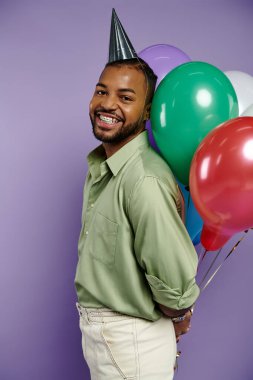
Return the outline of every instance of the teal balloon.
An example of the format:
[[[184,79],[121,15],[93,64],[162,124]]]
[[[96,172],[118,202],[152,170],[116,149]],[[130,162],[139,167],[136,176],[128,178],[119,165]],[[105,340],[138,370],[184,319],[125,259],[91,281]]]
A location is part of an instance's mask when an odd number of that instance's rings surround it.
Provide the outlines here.
[[[217,126],[227,120],[238,116],[238,103],[236,93],[231,83],[225,74],[213,65],[203,62],[188,62],[177,67],[168,73],[160,83],[154,95],[151,110],[151,123],[153,135],[161,154],[168,163],[176,177],[185,185],[189,185],[189,174],[191,162],[195,151],[200,143],[209,132]]]
[[[192,241],[195,247],[197,245],[201,242],[201,233],[202,231],[198,233]]]
[[[196,245],[200,242],[200,238],[203,226],[203,222],[201,217],[196,209],[191,197],[191,195],[188,189],[178,181],[178,184],[180,188],[183,195],[185,208],[185,225],[189,235],[194,245]]]

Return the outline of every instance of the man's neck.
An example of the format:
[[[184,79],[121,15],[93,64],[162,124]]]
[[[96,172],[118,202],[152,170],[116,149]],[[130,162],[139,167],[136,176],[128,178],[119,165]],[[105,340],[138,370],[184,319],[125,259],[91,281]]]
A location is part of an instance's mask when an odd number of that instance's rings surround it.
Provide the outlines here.
[[[103,142],[103,146],[105,150],[106,156],[108,158],[110,157],[123,147],[125,145],[136,137],[145,130],[145,127],[137,133],[133,135],[132,135],[125,139],[121,141],[114,144],[115,143],[107,143]]]

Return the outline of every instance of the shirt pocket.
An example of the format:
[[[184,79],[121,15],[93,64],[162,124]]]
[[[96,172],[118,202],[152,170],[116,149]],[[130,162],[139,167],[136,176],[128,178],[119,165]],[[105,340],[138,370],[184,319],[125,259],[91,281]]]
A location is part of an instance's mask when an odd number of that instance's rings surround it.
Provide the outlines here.
[[[92,257],[97,260],[107,265],[113,265],[115,261],[116,247],[117,241],[118,229],[119,225],[115,222],[112,221],[100,213],[97,213],[95,217],[93,227],[91,239],[90,244],[90,252]]]

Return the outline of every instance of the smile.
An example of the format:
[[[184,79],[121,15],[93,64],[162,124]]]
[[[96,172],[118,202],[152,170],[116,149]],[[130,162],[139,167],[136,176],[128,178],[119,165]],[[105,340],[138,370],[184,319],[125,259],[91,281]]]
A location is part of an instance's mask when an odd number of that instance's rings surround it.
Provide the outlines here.
[[[124,120],[117,115],[116,115],[104,112],[98,111],[96,112],[95,113],[97,126],[100,128],[109,130],[113,128],[122,124]]]
[[[114,124],[118,122],[118,120],[114,118],[109,117],[101,115],[98,115],[100,120],[101,120],[106,123],[112,125],[110,124]]]

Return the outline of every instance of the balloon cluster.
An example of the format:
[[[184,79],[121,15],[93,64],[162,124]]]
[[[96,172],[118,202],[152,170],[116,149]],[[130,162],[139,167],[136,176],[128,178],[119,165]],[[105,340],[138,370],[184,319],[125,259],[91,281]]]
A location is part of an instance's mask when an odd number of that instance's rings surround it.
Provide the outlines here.
[[[194,244],[198,244],[200,240],[206,250],[216,250],[221,247],[236,233],[252,227],[253,223],[253,79],[250,75],[237,71],[223,72],[216,67],[205,62],[192,61],[184,52],[172,46],[160,44],[148,47],[139,54],[152,68],[158,77],[158,84],[152,104],[151,113],[151,123],[147,126],[151,144],[164,158],[170,166],[183,193],[187,207],[186,226]]]

